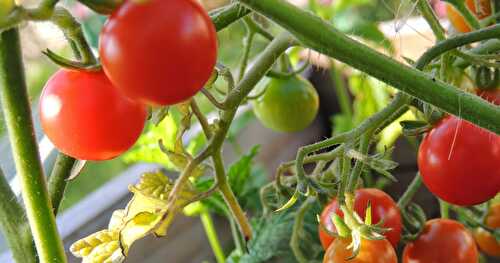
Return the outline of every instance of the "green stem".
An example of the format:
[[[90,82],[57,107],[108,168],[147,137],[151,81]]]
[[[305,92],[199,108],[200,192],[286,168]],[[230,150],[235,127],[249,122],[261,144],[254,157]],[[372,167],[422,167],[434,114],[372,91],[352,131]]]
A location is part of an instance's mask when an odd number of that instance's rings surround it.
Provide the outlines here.
[[[211,11],[209,14],[215,26],[217,31],[220,31],[239,19],[249,14],[250,10],[242,6],[238,3],[232,3],[232,4],[224,6],[218,9]]]
[[[468,94],[448,84],[434,79],[425,73],[405,65],[363,44],[348,37],[329,24],[310,13],[281,0],[240,0],[241,3],[271,19],[292,33],[305,46],[332,57],[353,67],[369,74],[391,85],[400,90],[428,103],[494,132],[500,133],[500,108],[488,103],[472,94]],[[476,38],[476,41],[500,37],[500,24],[485,29],[465,34],[469,38]],[[456,46],[459,39],[454,38],[441,42]]]
[[[250,53],[255,33],[252,28],[248,24],[247,20],[252,20],[250,19],[246,19],[249,17],[245,17],[244,19],[246,27],[247,33],[243,41],[243,55],[240,64],[238,79],[239,82],[243,77],[247,68]]]
[[[441,218],[443,218],[445,219],[449,218],[449,213],[450,205],[446,202],[440,199],[439,198],[440,212]]]
[[[402,210],[409,204],[414,196],[418,191],[422,184],[422,179],[419,173],[417,173],[413,180],[407,188],[405,192],[400,198],[397,203],[399,208]]]
[[[293,227],[292,234],[290,241],[290,246],[294,255],[298,262],[302,263],[306,263],[311,262],[302,251],[300,246],[301,244],[300,232],[303,231],[304,220],[306,213],[315,202],[315,199],[309,196],[300,207],[295,215],[295,219]]]
[[[52,203],[53,209],[54,214],[57,215],[59,208],[65,192],[68,181],[67,180],[71,174],[71,171],[76,161],[75,159],[62,153],[59,153],[50,176],[48,180],[48,190],[50,199]]]
[[[470,54],[473,55],[479,54],[478,55],[498,52],[500,49],[500,40],[498,39],[492,39],[482,43],[476,47],[472,48],[466,52]],[[470,65],[470,64],[471,63],[466,60],[459,58],[454,62],[453,67],[458,67],[463,69]]]
[[[33,126],[30,104],[28,98],[21,53],[18,29],[11,29],[0,34],[0,97],[13,154],[17,172],[21,183],[23,198],[27,212],[28,219],[40,260],[44,262],[55,262],[62,263],[66,261],[63,245],[58,233],[42,167],[38,152],[38,147]]]
[[[344,205],[346,199],[345,195],[347,186],[349,180],[349,176],[351,171],[351,158],[349,158],[345,153],[342,157],[342,170],[341,174],[340,183],[337,194],[337,199],[340,206]]]
[[[341,74],[340,71],[335,68],[334,63],[332,63],[332,66],[330,70],[330,75],[332,78],[335,84],[335,90],[342,114],[344,114],[347,119],[351,120],[353,115],[351,107],[351,101],[349,96],[348,89],[346,86]]]
[[[355,190],[357,184],[361,175],[362,171],[364,167],[364,163],[359,160],[356,162],[351,175],[349,179],[349,181],[347,185],[347,192],[353,194]],[[361,137],[360,141],[359,152],[367,156],[369,149],[371,137],[371,134],[365,134]]]
[[[11,252],[16,262],[21,263],[34,263],[38,262],[35,248],[33,244],[33,238],[29,230],[28,223],[25,216],[25,212],[17,200],[16,196],[12,191],[4,175],[2,170],[0,170],[0,226],[4,237],[5,237]]]
[[[243,236],[246,242],[252,238],[252,230],[245,213],[240,206],[233,192],[230,187],[226,174],[222,158],[221,151],[217,150],[212,156],[213,162],[215,168],[216,178],[219,186],[219,190],[229,208],[230,212],[237,223]]]
[[[429,2],[430,1],[417,0],[413,0],[418,2],[417,3],[417,7],[420,12],[431,28],[431,29],[436,37],[437,40],[440,41],[445,40],[446,38],[445,30],[440,23]]]
[[[81,26],[75,18],[66,9],[58,7],[56,8],[52,17],[51,16],[51,21],[61,29],[68,40],[75,45],[78,50],[81,57],[81,63],[88,64],[92,65],[97,64],[97,60],[93,54],[91,49],[86,40],[82,30]]]
[[[213,251],[215,256],[218,263],[224,263],[225,261],[225,256],[219,241],[213,222],[212,218],[209,212],[205,210],[200,214],[200,218],[202,222],[205,232]]]

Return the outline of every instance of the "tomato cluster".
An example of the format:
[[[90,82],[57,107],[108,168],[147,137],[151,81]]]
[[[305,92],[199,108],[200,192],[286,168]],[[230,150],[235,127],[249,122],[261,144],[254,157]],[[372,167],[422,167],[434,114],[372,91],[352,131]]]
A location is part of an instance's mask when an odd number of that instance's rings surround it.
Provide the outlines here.
[[[46,134],[59,150],[75,158],[89,160],[104,160],[116,157],[131,147],[135,142],[143,129],[146,116],[146,105],[171,105],[187,100],[200,90],[211,75],[216,62],[217,50],[216,30],[207,13],[196,1],[186,0],[152,0],[148,1],[126,1],[111,14],[101,33],[99,53],[104,71],[96,72],[69,70],[60,70],[47,82],[40,99],[40,113],[42,126]]]
[[[497,257],[500,258],[500,242],[496,240],[496,238],[489,232],[482,228],[477,228],[474,232],[474,237],[479,247],[484,253],[489,255],[493,257]],[[491,206],[488,214],[486,218],[484,223],[489,227],[495,229],[500,229],[500,203],[496,203]]]

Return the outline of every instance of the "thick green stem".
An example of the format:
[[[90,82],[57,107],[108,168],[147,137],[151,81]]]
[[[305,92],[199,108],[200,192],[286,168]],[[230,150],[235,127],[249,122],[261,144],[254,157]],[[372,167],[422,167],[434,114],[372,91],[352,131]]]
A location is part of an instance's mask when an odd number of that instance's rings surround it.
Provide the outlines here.
[[[300,9],[282,0],[239,0],[250,8],[266,16],[282,26],[296,36],[302,44],[319,52],[323,53],[375,77],[387,83],[404,92],[453,114],[494,132],[500,133],[500,108],[486,102],[474,95],[463,92],[450,85],[435,79],[425,73],[405,65],[378,52],[363,44],[348,37],[337,30],[331,25],[310,13]],[[500,24],[485,29],[465,34],[469,37],[477,37],[477,41],[492,38],[498,38],[500,34]],[[453,42],[458,40],[447,41],[445,43]]]
[[[208,211],[204,211],[200,214],[200,218],[204,227],[206,234],[215,256],[218,263],[224,263],[225,261],[225,256],[218,238],[213,222],[212,218],[209,212]]]
[[[220,192],[229,208],[230,212],[237,223],[243,236],[246,241],[250,240],[252,237],[252,230],[245,213],[240,206],[233,192],[230,187],[226,174],[222,157],[220,150],[219,150],[214,153],[212,157],[216,175],[216,179],[218,183]]]
[[[9,247],[16,262],[21,263],[37,263],[37,256],[33,241],[33,238],[29,230],[28,223],[25,216],[25,212],[17,200],[16,196],[12,191],[2,171],[0,169],[0,226],[4,237],[5,237]]]
[[[249,14],[250,10],[242,6],[238,3],[232,3],[234,4],[227,5],[213,11],[209,14],[215,26],[217,31],[219,31],[225,28],[231,24],[235,21]]]
[[[66,155],[62,153],[59,153],[50,176],[48,180],[48,190],[50,199],[52,203],[53,209],[54,214],[57,215],[68,181],[67,180],[76,161],[75,159]]]
[[[398,206],[401,210],[405,208],[411,201],[414,196],[418,191],[422,184],[422,179],[419,173],[417,173],[413,180],[407,188],[405,192],[400,198],[398,201]]]
[[[0,96],[4,114],[17,172],[21,183],[23,199],[25,204],[28,219],[41,262],[53,262],[62,263],[66,261],[63,245],[58,233],[53,212],[39,155],[33,124],[26,86],[19,39],[18,29],[11,29],[0,34]]]
[[[486,41],[475,47],[466,52],[469,54],[472,55],[478,55],[498,52],[500,49],[500,40],[498,39],[491,39],[487,41]],[[460,58],[459,58],[454,62],[453,66],[461,68],[465,68],[470,65],[470,62]]]

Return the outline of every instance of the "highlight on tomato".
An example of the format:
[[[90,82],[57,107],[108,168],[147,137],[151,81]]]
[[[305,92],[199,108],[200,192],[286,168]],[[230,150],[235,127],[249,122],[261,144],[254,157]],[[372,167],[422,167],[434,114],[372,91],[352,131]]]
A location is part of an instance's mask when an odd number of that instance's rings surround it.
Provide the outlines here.
[[[470,26],[468,25],[466,21],[460,13],[450,4],[446,4],[446,9],[448,18],[456,30],[463,33],[470,32],[471,30]],[[492,10],[491,5],[491,0],[478,0],[479,8],[476,8],[475,0],[466,0],[465,2],[466,6],[478,19],[482,19],[487,17],[491,15]]]
[[[397,263],[397,258],[395,250],[389,241],[385,239],[375,240],[361,239],[361,247],[359,253],[356,257],[352,258],[353,254],[352,247],[350,249],[351,239],[341,238],[337,238],[329,247],[326,252],[323,259],[323,263],[368,263],[366,262],[375,263]]]
[[[432,193],[445,201],[457,205],[466,206],[479,204],[487,201],[494,197],[500,190],[500,170],[498,166],[500,162],[500,136],[494,133],[474,125],[468,121],[462,120],[454,116],[448,116],[439,121],[435,126],[425,137],[420,146],[418,156],[418,166],[424,183]]]
[[[473,238],[471,234],[463,225],[456,221],[448,219],[434,219],[427,222],[422,232],[416,240],[406,245],[403,252],[403,259],[402,263],[426,263],[437,262],[472,263],[478,263],[479,254]]]
[[[217,52],[217,42],[215,28],[207,13],[197,1],[177,0],[157,0],[137,1],[127,0],[111,15],[101,32],[99,51],[103,68],[114,85],[129,97],[145,104],[156,105],[171,105],[187,100],[199,91],[211,76],[216,62]]]
[[[500,258],[500,242],[489,232],[482,228],[477,228],[474,232],[474,237],[481,251],[490,256]],[[493,229],[500,229],[500,203],[496,203],[491,206],[487,215],[484,221],[485,225]]]
[[[297,75],[287,78],[270,78],[263,80],[257,88],[256,94],[263,92],[265,93],[253,101],[253,109],[255,114],[262,124],[266,127],[279,132],[293,132],[300,131],[308,127],[314,121],[319,109],[319,97],[316,90],[309,81]]]
[[[41,94],[39,105],[41,124],[45,133],[55,146],[62,152],[77,159],[86,160],[105,160],[114,158],[129,149],[137,140],[143,129],[147,115],[145,106],[129,99],[120,93],[111,83],[103,72],[90,72],[61,69],[48,80]]]
[[[383,234],[393,246],[396,246],[401,237],[402,223],[400,212],[394,200],[387,194],[379,189],[371,188],[356,189],[355,196],[354,211],[364,219],[368,203],[371,203],[372,219],[373,225],[383,221],[382,227],[391,229],[387,232]],[[343,214],[336,199],[333,199],[323,210],[320,219],[321,224],[329,231],[335,233],[336,229],[334,224],[331,219],[334,212],[343,218]],[[324,249],[328,248],[335,238],[324,231],[322,226],[320,224],[319,231],[319,238]]]

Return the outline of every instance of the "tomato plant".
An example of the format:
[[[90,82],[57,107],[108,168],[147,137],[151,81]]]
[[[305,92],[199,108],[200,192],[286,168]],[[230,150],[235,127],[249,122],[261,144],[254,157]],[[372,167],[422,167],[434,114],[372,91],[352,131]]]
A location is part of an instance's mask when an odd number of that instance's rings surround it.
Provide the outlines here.
[[[39,5],[24,7],[23,1],[4,0],[0,5],[0,108],[6,129],[15,168],[0,169],[0,228],[17,263],[67,262],[64,239],[57,230],[56,217],[68,184],[85,193],[81,180],[71,181],[87,162],[78,160],[107,160],[123,153],[135,142],[135,146],[118,161],[143,163],[152,161],[162,168],[142,173],[128,188],[131,198],[123,208],[109,213],[109,225],[69,245],[70,252],[84,262],[126,262],[135,242],[153,233],[156,237],[180,238],[170,231],[177,215],[199,216],[216,262],[315,262],[396,262],[396,252],[403,252],[403,262],[477,262],[478,252],[473,238],[466,228],[477,228],[476,241],[485,252],[497,250],[496,208],[484,219],[484,211],[500,188],[500,110],[496,88],[500,77],[498,1],[475,1],[451,0],[450,20],[465,35],[446,30],[431,8],[437,1],[370,0],[358,1],[293,0],[293,5],[284,0],[78,0],[74,1],[40,0]],[[39,103],[42,129],[60,151],[53,166],[44,140],[40,141],[37,120],[33,121],[31,104],[36,105],[37,83],[45,83],[46,78],[35,79],[38,63],[46,67],[49,62],[62,68],[45,84]],[[224,217],[234,242],[230,254],[222,247],[211,216],[215,213]],[[50,43],[49,33],[29,23],[50,22],[63,33],[68,45]],[[420,189],[424,183],[439,200],[440,219],[426,220],[435,207]],[[264,126],[280,132],[304,131],[314,120],[318,123],[303,133],[278,135],[266,130],[245,129],[256,117]],[[13,177],[19,180],[23,204],[10,186]],[[472,80],[477,88],[490,91],[471,94],[462,90],[470,88]],[[414,44],[415,36],[426,39],[426,51]],[[80,3],[92,9],[75,19]],[[400,240],[408,244],[404,251],[396,251]],[[405,152],[418,151],[418,169],[414,158]],[[411,43],[417,52],[401,50]],[[320,219],[327,230],[318,225],[317,216],[324,209]],[[177,253],[166,252],[178,263]],[[414,177],[406,187],[404,176]],[[388,24],[395,24],[395,32],[389,32]],[[274,177],[266,173],[277,166]],[[420,14],[423,20],[407,19]],[[262,147],[252,146],[254,137]],[[321,118],[316,118],[321,100]],[[408,144],[398,143],[404,135]],[[402,193],[396,202],[390,197]],[[82,209],[79,214],[95,212]],[[29,52],[23,57],[22,46]],[[335,239],[323,232],[334,233]],[[221,8],[206,11],[215,5]]]
[[[400,239],[401,235],[402,224],[399,210],[393,199],[387,194],[379,189],[369,188],[365,188],[356,190],[355,195],[354,211],[359,215],[364,218],[367,207],[370,203],[372,212],[372,222],[376,224],[382,221],[383,223],[383,227],[390,228],[388,232],[384,234],[393,246],[396,246]],[[332,214],[335,213],[342,217],[343,214],[336,199],[333,199],[323,210],[321,214],[321,224],[328,230],[332,232],[336,231],[335,226],[332,221]],[[328,248],[335,238],[326,233],[320,225],[319,231],[319,235],[321,243],[324,249]]]
[[[427,222],[419,238],[406,246],[403,253],[403,263],[419,263],[442,262],[448,262],[452,259],[456,263],[478,263],[478,252],[472,236],[468,230],[461,223],[448,219],[434,219]]]
[[[482,19],[487,17],[491,15],[491,1],[487,0],[478,0],[479,8],[476,8],[475,0],[466,0],[465,2],[466,6],[478,19]],[[456,29],[460,32],[470,32],[471,30],[470,26],[467,23],[461,14],[457,12],[455,8],[449,4],[447,4],[446,7],[447,14],[450,21],[454,27]]]
[[[355,263],[397,263],[397,257],[395,251],[390,242],[384,239],[380,240],[372,240],[362,239],[361,244],[361,249],[358,255],[353,259],[349,259],[353,256],[352,251],[349,247],[351,240],[347,239],[338,238],[330,245],[325,254],[323,263],[348,263],[346,262]]]
[[[265,92],[253,102],[254,111],[258,119],[267,127],[277,131],[286,132],[293,132],[302,130],[309,126],[315,118],[318,112],[319,106],[319,99],[316,91],[310,82],[299,76],[295,76],[284,79],[276,78],[266,79],[260,87],[260,92]]]
[[[489,232],[482,228],[478,228],[474,230],[474,237],[480,249],[485,253],[491,256],[500,258],[500,242]],[[496,203],[491,206],[485,220],[485,225],[493,229],[500,229],[500,203]]]
[[[494,197],[500,189],[500,171],[498,167],[500,160],[500,136],[478,127],[468,122],[453,116],[443,118],[426,136],[419,147],[418,166],[424,182],[431,192],[449,203],[460,205],[473,205],[482,203]]]
[[[176,0],[170,1],[154,0],[139,2],[128,0],[110,16],[101,33],[99,51],[104,70],[116,87],[125,93],[129,97],[147,104],[158,105],[171,105],[187,100],[200,90],[212,74],[217,55],[217,47],[215,29],[205,10],[196,1]]]
[[[84,160],[105,160],[113,158],[123,153],[133,145],[143,130],[147,114],[144,106],[129,99],[118,92],[108,79],[103,72],[89,72],[66,70],[60,70],[53,75],[46,85],[41,95],[39,104],[41,124],[46,134],[59,150],[73,157]]]

